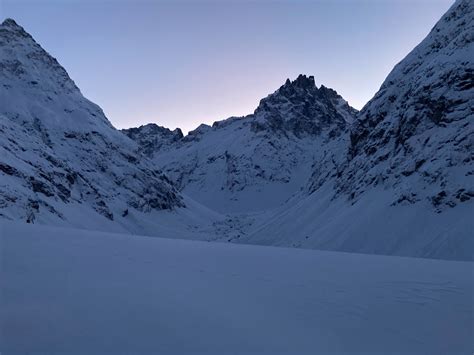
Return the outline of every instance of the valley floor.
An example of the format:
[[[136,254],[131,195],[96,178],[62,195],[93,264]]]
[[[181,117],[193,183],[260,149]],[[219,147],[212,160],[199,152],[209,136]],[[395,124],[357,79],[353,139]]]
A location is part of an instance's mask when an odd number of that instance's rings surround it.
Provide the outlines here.
[[[199,352],[220,354],[257,352],[262,353],[383,353],[452,354],[473,352],[473,263],[305,250],[142,237],[5,222],[0,222],[0,348],[4,353],[33,351],[54,352],[139,352],[188,353]]]

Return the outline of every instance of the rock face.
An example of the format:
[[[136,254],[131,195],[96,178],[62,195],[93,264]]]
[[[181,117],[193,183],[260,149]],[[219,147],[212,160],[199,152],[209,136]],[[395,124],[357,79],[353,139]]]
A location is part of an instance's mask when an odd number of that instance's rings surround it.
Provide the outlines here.
[[[288,79],[281,88],[261,101],[254,114],[254,121],[251,127],[256,131],[265,129],[274,131],[285,135],[291,133],[299,138],[305,134],[318,135],[327,130],[328,134],[333,136],[337,135],[346,128],[347,124],[353,121],[357,113],[336,91],[322,86],[318,89],[315,84],[313,76],[300,75],[297,79],[292,82]]]
[[[474,203],[474,1],[458,0],[436,25],[427,37],[395,67],[372,100],[363,108],[350,130],[346,158],[338,160],[325,159],[316,163],[307,187],[308,196],[304,196],[296,203],[287,205],[240,241],[244,242],[371,253],[390,254],[465,260],[472,260],[474,256],[474,223],[472,217]]]
[[[236,242],[362,252],[467,260],[472,260],[474,253],[473,223],[471,217],[474,198],[474,70],[472,62],[474,55],[474,6],[471,1],[461,0],[455,3],[422,43],[394,68],[376,95],[358,115],[336,92],[324,87],[317,88],[312,77],[300,76],[264,99],[252,115],[216,122],[212,127],[202,126],[190,135],[169,146],[156,149],[152,158],[185,192],[212,209],[233,214],[215,226],[218,234],[226,235],[226,240]]]
[[[323,86],[317,88],[312,77],[300,76],[294,81],[288,81],[274,93],[263,99],[253,115],[216,122],[212,127],[203,125],[189,135],[169,145],[157,147],[151,157],[157,166],[165,170],[184,192],[210,208],[229,215],[214,225],[215,234],[222,239],[234,242],[370,253],[463,260],[472,260],[474,256],[474,221],[471,216],[474,206],[474,5],[470,0],[458,0],[436,25],[426,39],[395,67],[372,100],[358,114],[336,92]]]
[[[105,229],[124,228],[135,233],[176,237],[369,253],[463,260],[473,260],[474,157],[474,4],[471,0],[458,0],[436,25],[426,39],[395,67],[374,97],[359,113],[332,89],[316,86],[314,78],[301,75],[262,100],[253,114],[243,117],[232,117],[209,126],[204,124],[184,137],[179,129],[173,131],[153,124],[117,132],[98,107],[85,99],[62,67],[11,19],[0,25],[0,217],[55,224],[67,223],[82,227],[94,220]],[[174,209],[167,220],[155,211]]]
[[[83,97],[80,91],[57,61],[39,46],[29,34],[9,18],[0,25],[0,216],[9,219],[18,219],[30,222],[41,221],[48,223],[86,225],[93,220],[118,222],[131,211],[143,213],[156,209],[172,209],[183,205],[182,199],[167,178],[138,154],[136,143],[112,127],[100,108]]]
[[[295,81],[288,81],[275,92],[262,100],[254,113],[245,117],[233,117],[223,121],[216,122],[211,126],[202,125],[184,138],[164,128],[145,126],[125,132],[140,144],[143,150],[152,156],[154,162],[188,195],[207,206],[220,212],[240,212],[260,210],[278,206],[303,187],[310,175],[312,165],[321,160],[323,156],[342,157],[346,144],[348,124],[354,120],[357,111],[349,106],[336,92],[323,86],[317,89],[313,77],[300,75]]]
[[[474,2],[467,0],[456,1],[450,10],[436,25],[427,37],[402,61],[391,72],[376,95],[363,109],[351,132],[348,165],[343,171],[338,188],[356,198],[366,190],[377,185],[392,187],[396,190],[393,203],[416,203],[428,200],[433,208],[438,212],[474,198]]]
[[[182,139],[183,135],[182,131],[178,128],[173,131],[167,128],[162,127],[155,124],[149,124],[136,128],[125,129],[121,131],[126,134],[130,138],[138,143],[141,152],[147,156],[151,156],[155,151],[163,149],[164,147],[172,144]]]

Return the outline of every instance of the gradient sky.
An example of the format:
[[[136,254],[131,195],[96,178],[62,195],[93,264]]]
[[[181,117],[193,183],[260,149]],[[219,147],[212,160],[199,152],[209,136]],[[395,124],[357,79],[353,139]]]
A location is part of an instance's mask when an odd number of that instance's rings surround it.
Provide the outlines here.
[[[353,106],[359,109],[374,95],[389,72],[429,31],[454,0],[253,0],[186,0],[165,1],[141,0],[0,0],[0,16],[13,18],[34,36],[36,40],[64,66],[86,97],[100,105],[116,128],[125,128],[153,122],[171,128],[180,127],[185,132],[205,123],[252,113],[260,100],[283,84],[286,78],[294,79],[300,73],[314,75],[317,85],[323,84],[336,90]]]

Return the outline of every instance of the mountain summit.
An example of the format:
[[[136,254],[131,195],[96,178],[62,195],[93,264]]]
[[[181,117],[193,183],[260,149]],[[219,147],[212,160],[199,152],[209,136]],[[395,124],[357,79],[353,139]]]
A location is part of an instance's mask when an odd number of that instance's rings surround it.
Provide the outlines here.
[[[4,27],[22,27],[18,25],[14,19],[10,18],[6,18],[2,23],[1,26]]]
[[[348,137],[348,124],[354,120],[357,112],[335,91],[322,86],[318,89],[312,76],[299,75],[293,82],[289,80],[277,90],[262,100],[253,114],[243,117],[233,117],[226,120],[215,122],[212,127],[203,125],[185,137],[181,137],[179,133],[149,125],[124,131],[130,138],[134,139],[153,160],[185,193],[210,208],[221,212],[259,210],[278,206],[302,188],[310,176],[311,166],[322,158],[328,149],[335,160],[341,158],[346,144],[342,142]],[[261,196],[257,202],[254,196]]]
[[[472,216],[474,197],[474,70],[474,3],[469,0],[458,0],[440,20],[426,38],[394,68],[372,100],[363,108],[351,128],[344,158],[338,160],[329,155],[314,164],[312,175],[308,182],[308,197],[288,205],[240,242],[267,243],[272,235],[272,243],[278,245],[293,245],[323,249],[468,260],[472,260],[474,254],[473,221]]]
[[[353,196],[357,196],[370,186],[380,182],[384,186],[397,186],[394,203],[422,203],[428,201],[438,213],[474,198],[474,63],[474,2],[467,0],[458,0],[436,25],[425,39],[402,61],[391,72],[376,95],[363,109],[351,132],[350,157],[340,188],[347,191]]]
[[[83,97],[81,93],[62,66],[13,20],[7,18],[0,27],[0,138],[0,216],[8,219],[57,224],[67,224],[90,228],[136,231],[141,229],[130,217],[138,220],[145,214],[154,210],[173,209],[184,206],[182,199],[166,177],[137,153],[137,145],[113,127],[98,106]]]
[[[113,128],[99,107],[85,99],[61,65],[35,42],[33,38],[12,20],[6,20],[0,28],[0,217],[14,220],[184,238],[369,253],[465,260],[473,259],[474,148],[474,3],[469,0],[458,0],[441,19],[426,38],[394,68],[372,100],[358,113],[335,91],[324,86],[317,87],[313,76],[300,75],[294,80],[288,80],[277,90],[261,100],[254,113],[199,126],[185,137],[179,129],[174,131],[152,124],[119,132]]]
[[[300,75],[293,81],[288,80],[276,92],[261,100],[259,105],[254,113],[255,121],[252,127],[256,130],[265,129],[272,129],[276,131],[291,132],[298,136],[305,134],[310,134],[315,135],[320,134],[322,130],[329,129],[333,129],[332,134],[336,134],[345,128],[347,124],[352,122],[357,113],[337,92],[324,86],[318,89],[313,76]]]

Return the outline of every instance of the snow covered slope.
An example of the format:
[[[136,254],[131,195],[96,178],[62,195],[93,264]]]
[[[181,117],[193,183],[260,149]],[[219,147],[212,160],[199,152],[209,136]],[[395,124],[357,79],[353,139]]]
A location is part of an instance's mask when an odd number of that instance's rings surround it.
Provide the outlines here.
[[[458,0],[436,25],[426,39],[395,67],[374,98],[358,113],[333,90],[315,85],[314,78],[301,75],[262,100],[253,114],[215,122],[212,126],[202,125],[184,137],[180,130],[172,131],[152,124],[119,132],[112,127],[99,108],[84,98],[62,67],[50,56],[13,20],[6,20],[0,29],[0,218],[137,234],[244,243],[462,260],[474,260],[474,148],[474,4],[467,0]]]
[[[373,185],[390,186],[395,192],[393,204],[422,204],[428,201],[431,209],[440,212],[474,200],[474,2],[469,0],[458,0],[436,25],[427,37],[402,61],[391,72],[376,95],[363,109],[351,133],[350,156],[348,166],[342,173],[338,188],[355,198]]]
[[[175,133],[157,126],[150,125],[123,131],[130,137],[138,142],[142,148],[167,175],[181,187],[183,192],[208,207],[220,212],[242,212],[262,210],[279,206],[305,185],[311,173],[312,165],[324,158],[338,159],[343,155],[346,144],[348,123],[354,120],[356,113],[336,92],[323,86],[317,89],[313,77],[300,76],[293,81],[289,80],[274,93],[263,99],[254,114],[239,118],[235,117],[214,123],[212,127],[203,125],[185,137],[178,139]],[[157,142],[152,150],[153,141]]]
[[[145,214],[153,210],[169,210],[184,206],[183,200],[165,176],[137,153],[137,144],[112,127],[100,108],[83,97],[79,90],[59,63],[39,46],[29,34],[12,20],[8,18],[0,26],[0,216],[9,219],[57,224],[70,224],[88,228],[111,229],[121,229],[120,225],[134,225],[129,216],[135,214]]]
[[[424,41],[393,69],[377,94],[363,109],[351,129],[347,158],[340,160],[323,160],[316,163],[307,187],[307,193],[303,192],[277,211],[256,219],[253,227],[234,242],[266,244],[359,252],[430,257],[447,259],[474,260],[474,110],[474,2],[467,0],[458,0],[436,25]]]
[[[135,128],[125,129],[121,131],[138,143],[140,151],[145,155],[150,156],[157,150],[165,149],[169,145],[183,138],[183,132],[178,128],[173,131],[167,128],[162,127],[155,124],[149,124]]]
[[[169,141],[150,150],[150,144],[144,145],[157,166],[164,169],[183,191],[211,209],[228,214],[227,218],[213,224],[216,239],[245,243],[464,260],[474,260],[474,224],[471,216],[474,210],[474,64],[474,6],[471,1],[458,0],[436,25],[426,39],[393,69],[379,91],[358,115],[333,91],[324,87],[316,88],[313,77],[300,76],[293,82],[288,81],[273,94],[263,99],[253,115],[217,122],[211,127],[203,125],[186,137]],[[149,136],[150,129],[142,129],[143,135]]]
[[[345,196],[334,197],[334,190],[331,184],[326,184],[308,197],[297,196],[284,205],[275,210],[260,215],[235,218],[240,223],[247,222],[250,226],[238,234],[228,234],[231,241],[238,243],[267,245],[376,254],[421,257],[452,260],[474,260],[474,240],[473,236],[474,224],[472,204],[463,204],[438,214],[426,205],[392,205],[393,189],[374,188],[368,191],[354,204],[348,202]],[[227,224],[231,224],[233,220],[229,219]]]
[[[473,263],[326,252],[293,249],[232,245],[129,236],[0,222],[0,284],[2,292],[0,300],[0,340],[2,352],[91,353],[241,354],[245,353],[292,354],[471,354],[474,350],[473,335]]]

